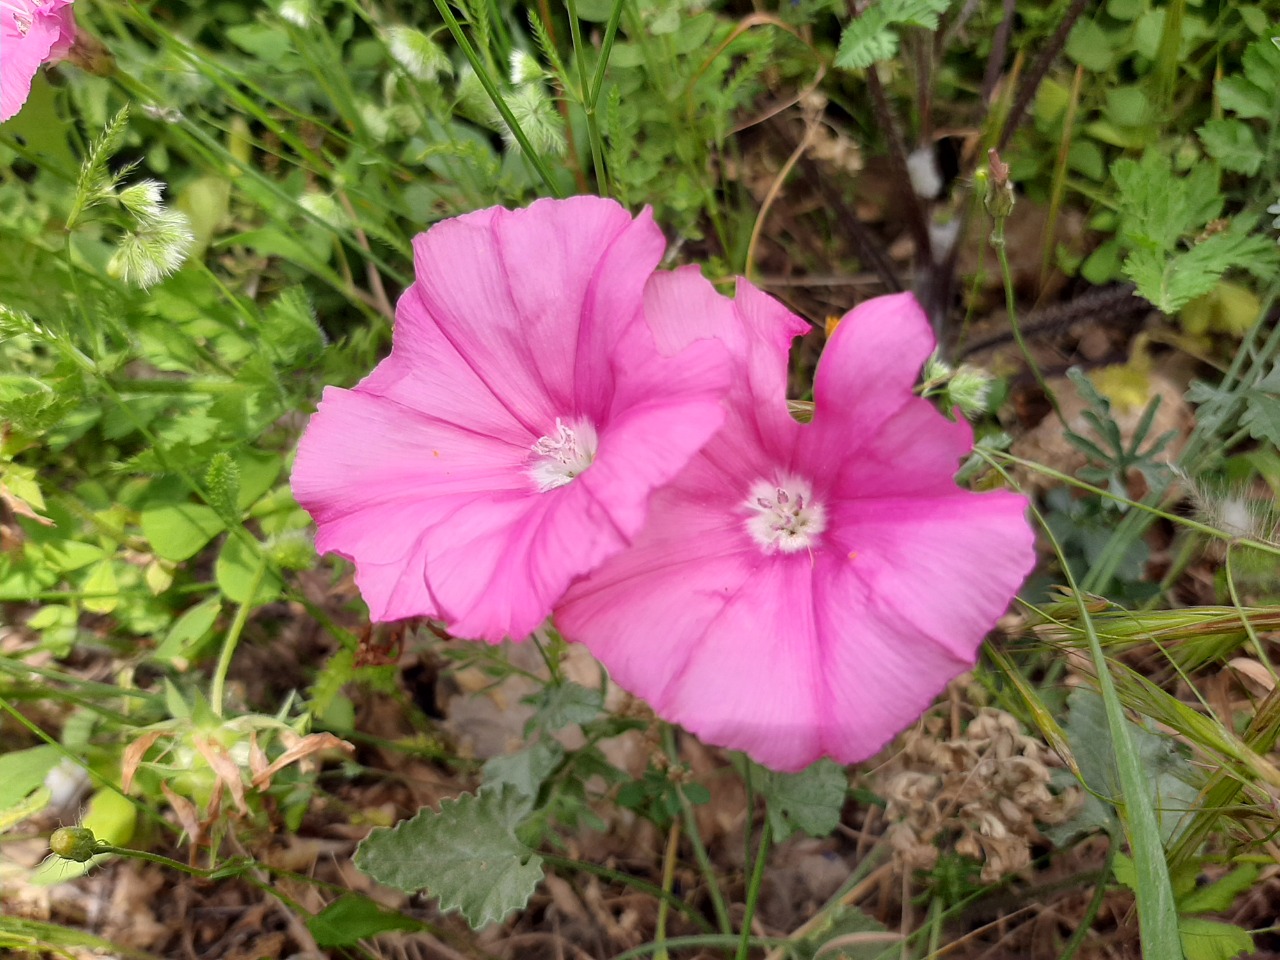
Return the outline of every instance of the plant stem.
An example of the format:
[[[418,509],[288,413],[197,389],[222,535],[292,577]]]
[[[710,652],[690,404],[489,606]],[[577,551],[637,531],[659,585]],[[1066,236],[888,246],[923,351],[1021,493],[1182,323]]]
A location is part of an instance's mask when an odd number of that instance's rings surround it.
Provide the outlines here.
[[[517,121],[449,6],[448,0],[433,0],[455,41],[463,52],[494,106],[506,124],[528,160],[553,196],[561,199],[565,194],[555,181],[540,154],[535,150]]]
[[[585,52],[575,0],[564,0],[567,6],[571,37],[579,80],[579,95],[586,119],[588,134],[597,189],[601,195],[610,195],[603,161],[603,144],[596,116],[595,103],[590,99]]]
[[[734,960],[746,960],[751,943],[751,926],[758,900],[771,838],[771,827],[767,816],[763,823],[753,871],[749,883],[744,915],[741,928],[741,937]]]
[[[1006,302],[1006,308],[1012,333],[1016,343],[1037,383],[1050,403],[1057,417],[1065,429],[1067,425],[1055,395],[1048,385],[1024,339],[1018,323],[1015,298],[1011,272],[1008,260],[1005,233],[1006,216],[994,216],[990,242],[996,253],[1000,267]]]
[[[224,688],[231,661],[249,614],[255,606],[254,602],[266,573],[268,560],[264,554],[260,554],[249,588],[246,600],[240,604],[235,617],[224,640],[212,681],[210,693],[210,702],[215,715],[222,717],[224,712]]]
[[[692,806],[680,785],[676,783],[675,788],[680,803],[685,829],[700,869],[706,881],[718,925],[724,934],[733,935],[733,929],[719,884],[705,847],[702,841]],[[668,725],[663,728],[664,749],[670,761],[674,764],[679,762],[672,728]]]

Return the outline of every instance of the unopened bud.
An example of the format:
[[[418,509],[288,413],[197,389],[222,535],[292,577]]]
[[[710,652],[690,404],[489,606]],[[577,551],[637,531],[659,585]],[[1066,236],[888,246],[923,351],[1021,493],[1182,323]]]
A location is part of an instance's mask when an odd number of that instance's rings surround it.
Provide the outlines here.
[[[49,841],[49,846],[52,853],[60,858],[80,863],[88,862],[99,850],[99,844],[92,830],[82,827],[62,827],[52,832]]]
[[[1012,186],[1009,180],[1009,165],[1003,162],[995,148],[988,151],[989,159],[989,168],[986,193],[984,199],[986,209],[991,218],[999,220],[1008,217],[1014,207],[1014,195]]]

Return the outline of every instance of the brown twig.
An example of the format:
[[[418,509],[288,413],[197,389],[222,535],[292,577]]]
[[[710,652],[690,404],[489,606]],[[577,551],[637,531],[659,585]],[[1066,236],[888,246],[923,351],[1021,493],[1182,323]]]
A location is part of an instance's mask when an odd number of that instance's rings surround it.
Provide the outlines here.
[[[984,76],[981,92],[981,98],[984,104],[990,105],[1001,71],[1007,51],[1015,14],[1015,0],[1003,0],[1003,17],[995,33]]]
[[[1072,0],[1071,5],[1031,68],[1019,89],[1013,106],[1007,118],[996,149],[1003,152],[1020,126],[1040,84],[1063,47],[1072,28],[1083,12],[1089,0]]]

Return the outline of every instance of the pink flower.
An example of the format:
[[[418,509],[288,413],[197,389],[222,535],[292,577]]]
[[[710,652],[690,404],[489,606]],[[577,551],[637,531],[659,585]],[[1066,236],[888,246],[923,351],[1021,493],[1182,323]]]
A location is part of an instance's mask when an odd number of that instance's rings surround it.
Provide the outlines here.
[[[0,0],[0,96],[0,122],[7,120],[17,113],[28,97],[32,81],[40,65],[66,57],[75,38],[75,24],[70,7],[72,0]]]
[[[659,716],[688,728],[709,743],[743,751],[774,769],[795,771],[826,755],[846,764],[868,758],[921,713],[947,682],[973,664],[979,646],[1035,562],[1024,497],[1008,492],[974,494],[956,487],[952,476],[973,439],[966,423],[948,421],[912,388],[934,341],[924,314],[909,293],[864,302],[843,319],[827,344],[814,384],[815,412],[810,425],[792,419],[784,402],[788,344],[807,325],[743,280],[734,303],[718,295],[693,272],[681,272],[661,293],[685,304],[695,334],[721,330],[739,359],[725,427],[653,501],[647,526],[631,547],[573,586],[554,614],[566,638],[585,643],[622,687],[648,701]]]
[[[352,559],[359,586],[375,621],[427,616],[442,619],[456,635],[493,641],[526,636],[545,619],[570,583],[628,545],[643,526],[652,490],[671,479],[722,424],[729,360],[722,344],[681,337],[681,349],[671,347],[685,318],[681,303],[662,300],[663,314],[643,309],[646,286],[661,288],[671,275],[653,274],[666,244],[647,209],[635,220],[616,202],[586,196],[561,201],[541,200],[522,210],[487,209],[438,224],[414,240],[416,280],[398,303],[392,354],[352,391],[329,387],[301,442],[292,478],[293,493],[318,523],[317,548]]]

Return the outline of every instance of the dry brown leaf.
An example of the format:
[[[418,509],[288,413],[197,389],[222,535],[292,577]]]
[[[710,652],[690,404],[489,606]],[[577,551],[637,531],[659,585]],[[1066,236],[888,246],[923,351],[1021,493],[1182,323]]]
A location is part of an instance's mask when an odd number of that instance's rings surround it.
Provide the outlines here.
[[[1262,663],[1247,657],[1236,657],[1228,661],[1228,666],[1238,673],[1244,686],[1252,693],[1263,696],[1271,692],[1275,687],[1275,679],[1270,672]]]
[[[150,748],[167,731],[159,730],[152,730],[141,735],[124,750],[121,763],[122,769],[121,791],[128,793],[142,759]]]
[[[161,781],[161,789],[193,846],[199,843],[203,832],[198,817],[198,812],[194,804],[190,801],[174,792],[167,784]]]
[[[194,746],[210,765],[220,783],[224,784],[229,790],[238,811],[246,814],[248,810],[245,800],[245,791],[239,768],[221,745],[212,742],[202,737],[197,736],[192,738]]]
[[[302,760],[315,753],[328,749],[338,749],[352,754],[356,751],[354,745],[329,733],[313,733],[300,738],[262,772],[255,774],[252,783],[255,788],[261,789],[270,785],[271,778],[280,770],[292,763]]]

